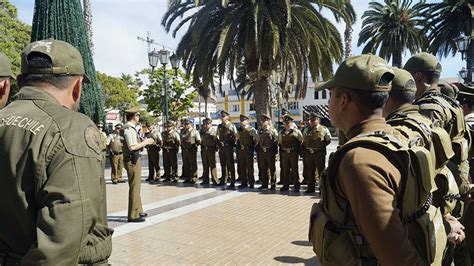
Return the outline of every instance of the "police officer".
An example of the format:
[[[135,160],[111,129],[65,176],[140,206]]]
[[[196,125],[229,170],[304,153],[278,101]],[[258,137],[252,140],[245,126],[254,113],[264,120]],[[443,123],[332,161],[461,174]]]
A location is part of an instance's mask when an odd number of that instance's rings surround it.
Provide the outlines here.
[[[255,181],[254,174],[254,154],[255,148],[258,144],[259,138],[257,131],[249,123],[249,117],[242,114],[240,116],[240,123],[241,125],[238,132],[237,147],[238,169],[240,170],[239,175],[241,182],[239,189],[248,188],[246,187],[254,188]]]
[[[202,185],[206,185],[210,183],[209,176],[209,171],[210,169],[213,186],[218,184],[217,176],[216,161],[217,142],[218,143],[217,133],[217,129],[212,126],[212,119],[206,117],[203,121],[203,126],[200,131],[201,139],[201,155],[203,166],[203,180]]]
[[[315,113],[310,113],[308,125],[303,131],[303,152],[302,150],[303,158],[303,176],[307,181],[308,186],[305,193],[314,193],[316,184],[319,184],[320,175],[325,168],[326,160],[326,148],[331,142],[331,136],[329,130],[324,126],[320,124],[320,117]]]
[[[6,55],[0,52],[0,110],[5,106],[9,96],[10,90],[10,78],[14,79],[11,69],[11,65],[10,62],[6,56]]]
[[[276,129],[271,125],[271,117],[265,114],[261,115],[261,124],[259,132],[258,130],[259,138],[259,142],[257,148],[257,156],[259,172],[259,178],[262,182],[262,185],[257,189],[262,190],[268,189],[268,185],[270,184],[270,190],[275,190],[276,186],[275,163],[275,157],[277,152],[278,138],[278,133]]]
[[[301,145],[303,141],[303,136],[300,130],[293,125],[293,118],[289,115],[284,116],[284,127],[279,133],[280,159],[280,163],[282,170],[280,174],[280,178],[284,186],[279,191],[288,191],[290,183],[294,185],[294,191],[299,193],[300,187],[298,164],[298,157],[301,149]]]
[[[183,175],[184,183],[194,184],[197,180],[197,149],[201,142],[201,138],[199,133],[193,126],[190,120],[186,119],[183,119],[183,127],[180,138],[181,140],[181,145],[183,166]]]
[[[175,123],[169,120],[166,125],[166,129],[162,134],[163,146],[162,144],[163,155],[164,177],[164,181],[166,182],[168,181],[177,182],[177,173],[178,169],[177,158],[177,154],[179,150],[180,142],[180,136],[174,129]]]
[[[217,132],[219,143],[219,157],[221,166],[222,174],[221,179],[218,185],[223,186],[230,180],[229,188],[235,188],[235,167],[234,160],[233,151],[238,135],[237,130],[235,126],[230,120],[229,114],[225,111],[221,111],[221,117],[222,123],[218,127]]]
[[[98,128],[101,134],[100,133],[101,158],[102,156],[101,163],[102,161],[101,167],[102,165],[101,177],[104,178],[105,176],[106,161],[107,145],[107,136],[105,132],[102,130],[104,130],[104,126],[102,122],[98,122],[97,125]]]
[[[107,144],[109,148],[110,155],[109,160],[110,158],[111,170],[111,179],[113,184],[123,183],[126,182],[122,179],[123,157],[123,144],[121,138],[120,132],[123,124],[119,123],[115,125],[114,130],[107,138]]]
[[[337,150],[329,163],[327,180],[323,180],[321,187],[322,201],[313,207],[312,226],[310,238],[314,248],[322,264],[340,265],[344,264],[355,265],[428,265],[428,258],[422,258],[408,235],[407,229],[401,217],[405,212],[400,201],[404,199],[402,185],[409,163],[398,163],[406,152],[398,153],[398,149],[406,150],[408,141],[387,124],[382,116],[382,108],[388,96],[391,82],[394,76],[393,72],[383,59],[373,55],[361,55],[347,58],[338,68],[333,79],[324,84],[321,89],[330,89],[329,116],[333,125],[344,132],[349,141]],[[443,232],[445,228],[436,228],[438,232]]]
[[[148,163],[149,173],[148,177],[145,181],[158,181],[160,178],[159,154],[160,150],[160,146],[162,145],[162,141],[161,134],[157,131],[153,125],[147,123],[145,127],[147,132],[145,133],[145,137],[155,139],[155,144],[146,146],[148,158]]]
[[[101,158],[100,133],[94,123],[86,116],[77,112],[83,83],[89,81],[85,74],[82,58],[78,50],[68,43],[51,39],[34,42],[26,46],[21,55],[21,73],[18,77],[19,91],[15,100],[0,112],[0,193],[2,197],[0,204],[0,265],[68,265],[106,263],[112,251],[111,237],[113,230],[107,227],[105,181],[101,176]]]
[[[139,134],[136,127],[139,123],[140,118],[140,114],[136,108],[126,110],[126,116],[127,122],[123,129],[123,149],[124,163],[128,178],[129,188],[128,217],[128,222],[144,222],[147,214],[143,212],[141,197],[141,163],[140,152],[148,145],[154,144],[156,142],[151,138],[146,138],[145,140],[141,141]]]

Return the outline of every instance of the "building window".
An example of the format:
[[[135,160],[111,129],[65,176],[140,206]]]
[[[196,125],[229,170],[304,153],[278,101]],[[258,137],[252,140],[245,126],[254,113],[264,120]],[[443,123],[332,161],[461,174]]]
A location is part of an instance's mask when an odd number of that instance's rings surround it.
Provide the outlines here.
[[[315,89],[314,94],[314,99],[319,99],[319,91],[316,91]]]
[[[295,101],[296,102],[289,102],[288,105],[288,109],[291,110],[298,110],[299,108],[299,103]]]
[[[253,103],[250,103],[249,106],[249,111],[255,111],[255,108]]]
[[[232,112],[240,112],[240,105],[236,104],[232,105],[232,109],[231,107]]]
[[[327,92],[328,91],[324,90],[322,92],[322,99],[326,99],[327,97]]]

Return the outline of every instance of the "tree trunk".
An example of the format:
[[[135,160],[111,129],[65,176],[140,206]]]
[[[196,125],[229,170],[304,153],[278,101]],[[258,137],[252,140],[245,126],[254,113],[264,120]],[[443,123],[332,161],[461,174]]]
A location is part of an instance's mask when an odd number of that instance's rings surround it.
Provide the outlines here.
[[[402,67],[402,55],[403,49],[399,48],[396,48],[392,55],[393,56],[392,61],[392,66],[400,68]]]
[[[260,125],[261,115],[264,114],[270,114],[269,109],[270,111],[270,77],[262,76],[256,81],[257,88],[259,88],[255,90],[254,97],[254,107],[256,112],[257,124],[258,129]]]
[[[206,118],[209,117],[208,112],[208,99],[206,98],[205,97],[204,102],[205,114]]]
[[[352,56],[352,34],[353,32],[352,25],[348,23],[347,25],[346,23],[346,28],[344,32],[344,58],[348,58],[348,57]]]

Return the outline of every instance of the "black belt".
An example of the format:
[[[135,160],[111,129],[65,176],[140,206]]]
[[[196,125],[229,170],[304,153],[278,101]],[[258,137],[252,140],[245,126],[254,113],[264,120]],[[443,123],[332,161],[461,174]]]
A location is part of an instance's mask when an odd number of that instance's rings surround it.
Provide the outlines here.
[[[274,149],[271,147],[260,147],[260,149],[261,151],[267,153],[265,152],[270,151]]]
[[[281,150],[285,151],[286,153],[290,153],[296,149],[294,148],[282,148]]]
[[[307,150],[312,154],[318,151],[322,151],[325,149],[321,148],[304,148]]]
[[[239,149],[243,150],[248,149],[253,149],[253,146],[251,146],[239,145]]]

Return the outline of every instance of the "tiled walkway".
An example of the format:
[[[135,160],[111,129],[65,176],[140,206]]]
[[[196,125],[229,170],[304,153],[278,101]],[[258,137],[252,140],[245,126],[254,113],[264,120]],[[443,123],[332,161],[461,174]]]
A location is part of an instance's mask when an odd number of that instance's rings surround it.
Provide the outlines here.
[[[191,186],[169,183],[149,184],[142,181],[142,199],[145,211],[150,215],[144,223],[126,223],[126,215],[128,196],[128,183],[113,185],[108,180],[107,189],[109,226],[114,227],[113,252],[109,262],[115,265],[257,265],[292,264],[319,265],[307,238],[309,214],[312,204],[318,200],[318,194],[307,195],[293,192],[285,193],[266,191],[262,192],[256,189],[232,190],[197,185]],[[148,170],[144,166],[142,179],[147,178]],[[110,178],[110,172],[108,168],[105,175]],[[300,173],[302,168],[300,160]],[[307,187],[302,186],[302,191]],[[147,165],[145,161],[142,165]]]

